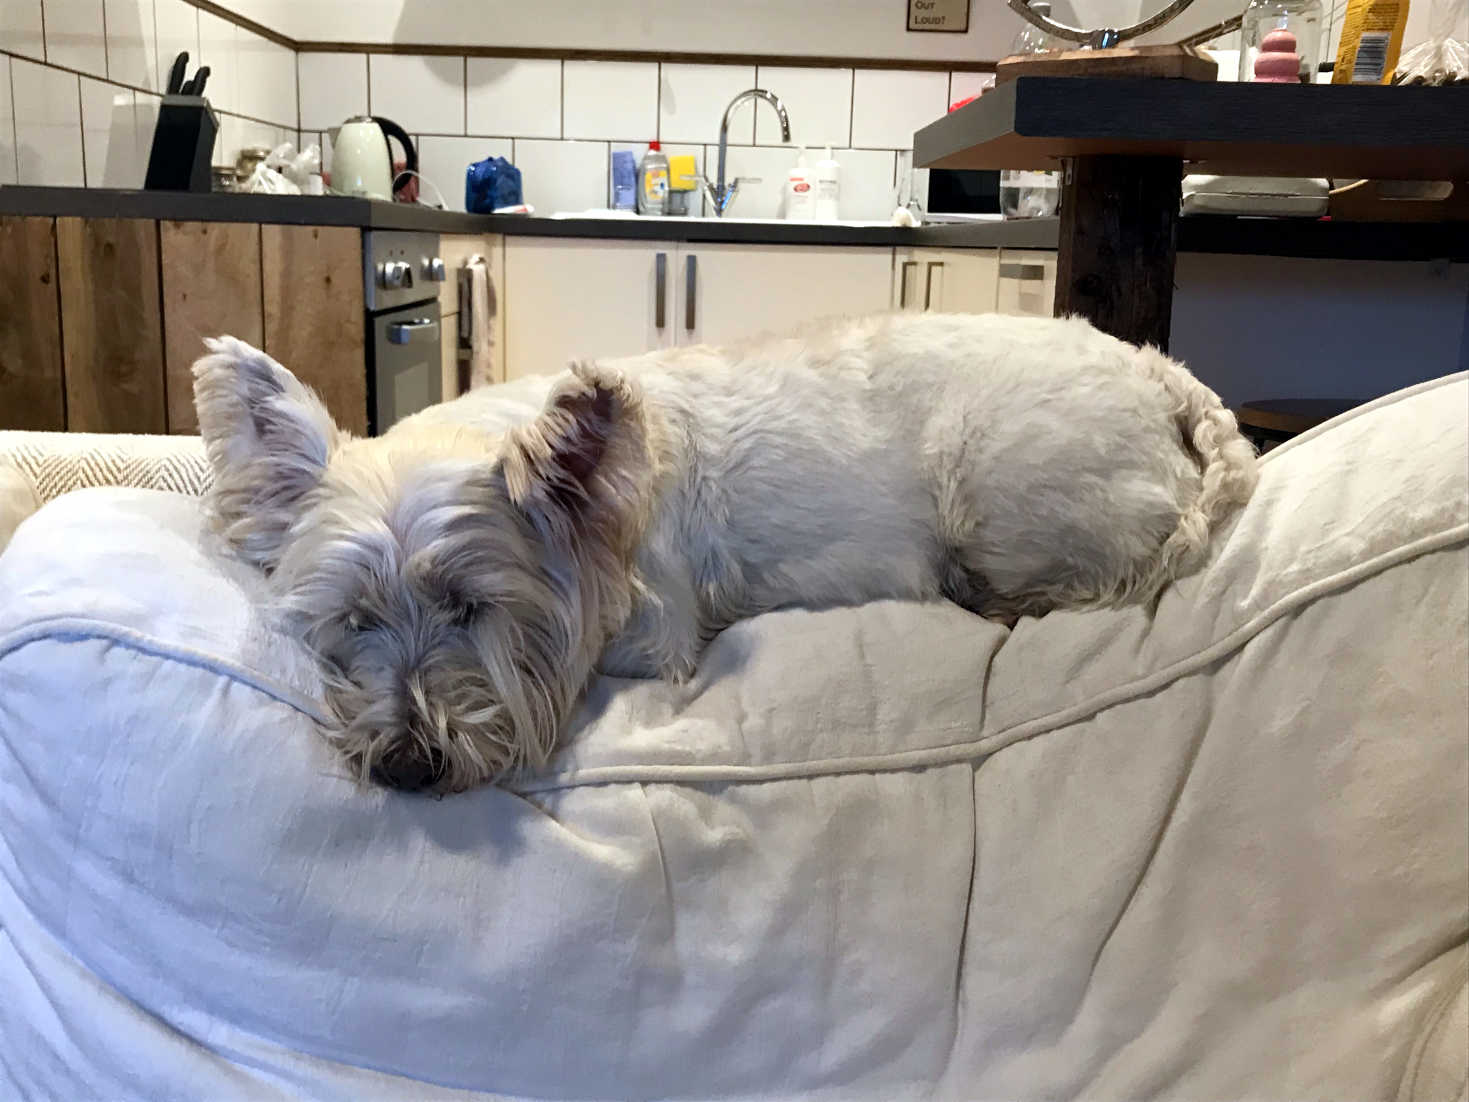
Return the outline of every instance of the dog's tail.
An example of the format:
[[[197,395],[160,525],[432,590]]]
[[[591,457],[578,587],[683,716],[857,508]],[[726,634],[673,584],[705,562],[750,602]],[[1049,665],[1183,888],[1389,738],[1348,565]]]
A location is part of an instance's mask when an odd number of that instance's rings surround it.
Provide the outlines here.
[[[1148,373],[1154,375],[1174,403],[1176,422],[1186,446],[1191,448],[1201,469],[1202,482],[1199,496],[1184,510],[1173,533],[1165,541],[1153,568],[1150,590],[1155,593],[1161,586],[1196,567],[1207,550],[1212,529],[1224,518],[1249,499],[1258,481],[1255,449],[1241,433],[1235,417],[1214,392],[1196,379],[1186,368],[1151,347],[1140,350]]]

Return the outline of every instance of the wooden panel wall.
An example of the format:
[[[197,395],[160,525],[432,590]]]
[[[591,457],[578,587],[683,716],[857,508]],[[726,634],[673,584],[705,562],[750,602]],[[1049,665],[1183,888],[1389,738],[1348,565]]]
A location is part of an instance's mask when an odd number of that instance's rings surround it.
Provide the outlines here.
[[[54,219],[31,217],[0,217],[0,342],[0,429],[61,430],[65,428],[65,392],[62,359]]]
[[[356,228],[265,225],[260,229],[264,316],[264,350],[318,392],[340,427],[361,435],[367,432],[367,395],[362,235]]]
[[[199,431],[192,390],[192,364],[205,353],[204,338],[228,334],[261,348],[264,343],[261,261],[261,228],[258,224],[230,223],[164,222],[159,224],[160,241],[167,425],[169,433],[193,434]]]
[[[56,224],[68,431],[94,432],[161,433],[166,431],[161,314],[158,287],[159,258],[156,223],[146,220],[59,218]]]

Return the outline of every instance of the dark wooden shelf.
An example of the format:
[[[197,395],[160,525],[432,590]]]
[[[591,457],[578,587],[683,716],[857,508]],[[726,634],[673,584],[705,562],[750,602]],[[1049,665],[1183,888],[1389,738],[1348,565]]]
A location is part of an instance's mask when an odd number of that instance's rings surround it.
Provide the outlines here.
[[[962,169],[1045,168],[1063,157],[1097,155],[1183,158],[1187,171],[1226,174],[1352,178],[1469,179],[1469,85],[1434,88],[1325,85],[1275,85],[1175,80],[1020,77],[916,132],[914,162],[917,166]]]

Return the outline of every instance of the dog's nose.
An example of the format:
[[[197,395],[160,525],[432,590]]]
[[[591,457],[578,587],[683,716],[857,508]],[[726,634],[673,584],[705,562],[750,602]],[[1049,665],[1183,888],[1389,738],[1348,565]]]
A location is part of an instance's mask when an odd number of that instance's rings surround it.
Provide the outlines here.
[[[386,751],[379,759],[373,769],[373,776],[379,783],[403,791],[417,791],[427,787],[442,776],[445,762],[442,752],[432,747],[425,748],[422,744],[410,739],[398,743]]]

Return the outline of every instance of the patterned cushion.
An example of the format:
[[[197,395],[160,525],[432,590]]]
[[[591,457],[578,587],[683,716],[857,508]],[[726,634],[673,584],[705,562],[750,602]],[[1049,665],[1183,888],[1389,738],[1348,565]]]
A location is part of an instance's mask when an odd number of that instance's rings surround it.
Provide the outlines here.
[[[11,431],[0,431],[0,549],[4,548],[18,524],[46,502],[73,490],[98,486],[121,486],[163,490],[200,497],[213,480],[201,439],[196,436],[160,436]]]

